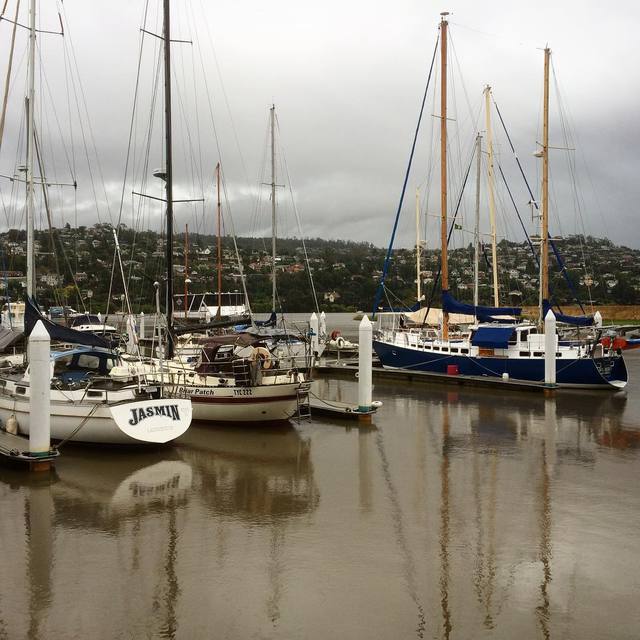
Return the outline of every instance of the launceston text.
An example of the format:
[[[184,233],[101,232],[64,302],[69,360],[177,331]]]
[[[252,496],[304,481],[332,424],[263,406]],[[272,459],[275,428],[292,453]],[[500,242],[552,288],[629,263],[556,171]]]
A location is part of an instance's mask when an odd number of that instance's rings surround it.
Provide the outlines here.
[[[131,418],[128,423],[133,426],[134,426],[146,419],[155,416],[160,416],[160,415],[168,417],[175,421],[180,420],[179,410],[177,404],[170,404],[166,405],[156,406],[141,408],[137,408],[131,409]]]

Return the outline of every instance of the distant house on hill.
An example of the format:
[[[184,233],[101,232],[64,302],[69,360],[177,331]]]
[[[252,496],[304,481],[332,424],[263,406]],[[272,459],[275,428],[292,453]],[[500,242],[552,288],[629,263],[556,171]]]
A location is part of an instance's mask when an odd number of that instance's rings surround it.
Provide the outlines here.
[[[332,292],[326,292],[323,294],[323,298],[325,302],[333,303],[337,301],[341,296],[338,292],[334,291],[330,291]]]

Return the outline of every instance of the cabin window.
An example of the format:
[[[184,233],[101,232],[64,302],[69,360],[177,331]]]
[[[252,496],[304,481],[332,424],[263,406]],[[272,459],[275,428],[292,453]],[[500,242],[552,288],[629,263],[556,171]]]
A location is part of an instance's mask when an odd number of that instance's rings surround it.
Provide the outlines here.
[[[26,394],[26,388],[24,387],[18,387],[20,386],[16,387],[16,393],[19,394],[23,395]]]
[[[59,375],[64,372],[68,369],[71,362],[72,356],[68,355],[56,359],[54,365],[54,375],[58,376]]]
[[[461,348],[460,351],[462,354],[467,354],[469,353],[469,349],[467,348]]]
[[[517,339],[517,332],[514,330],[509,338],[508,343],[508,345],[516,345]]]
[[[103,394],[102,392],[98,391],[93,391],[89,390],[87,393],[87,397],[92,398],[102,398]]]
[[[527,351],[520,351],[519,353],[520,357],[529,357],[530,353]]]
[[[440,347],[434,345],[432,348],[434,351],[439,351],[440,349]]]
[[[557,359],[558,358],[562,357],[562,353],[561,352],[557,352],[556,355]]]
[[[93,354],[80,354],[77,359],[76,363],[77,367],[85,369],[98,370],[100,366],[100,358]]]
[[[542,352],[534,352],[533,355],[535,357],[543,357],[544,355],[544,353]]]
[[[529,330],[520,332],[520,341],[522,342],[526,342],[529,334]]]
[[[450,351],[452,352],[450,353],[457,353],[459,352],[458,348],[451,347]]]

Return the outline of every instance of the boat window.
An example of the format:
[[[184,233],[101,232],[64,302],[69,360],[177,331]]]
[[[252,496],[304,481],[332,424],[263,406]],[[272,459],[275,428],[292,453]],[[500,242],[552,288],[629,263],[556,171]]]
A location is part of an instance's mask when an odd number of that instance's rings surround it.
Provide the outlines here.
[[[462,354],[467,354],[469,353],[469,349],[467,348],[461,348],[460,351]]]
[[[452,352],[450,353],[457,353],[459,352],[458,348],[451,347],[450,351]]]
[[[72,357],[71,355],[67,355],[56,359],[54,365],[54,375],[57,376],[66,371],[67,371],[70,365]]]
[[[26,394],[26,388],[24,387],[16,387],[16,393],[19,394],[23,395]]]
[[[440,350],[440,347],[438,346],[433,345],[432,348],[433,350],[438,351]]]
[[[544,355],[544,353],[542,352],[534,352],[533,355],[535,357],[543,357]]]
[[[79,368],[95,370],[98,370],[100,366],[100,359],[98,355],[92,354],[81,354],[77,357],[76,366]]]
[[[529,334],[529,331],[527,330],[520,332],[520,341],[522,342],[526,342]]]
[[[520,351],[519,353],[520,357],[529,357],[530,353],[527,351]]]
[[[514,330],[508,340],[508,345],[515,345],[517,341],[517,332]]]
[[[532,328],[530,331],[530,335],[537,334],[538,332],[539,331],[535,328]]]

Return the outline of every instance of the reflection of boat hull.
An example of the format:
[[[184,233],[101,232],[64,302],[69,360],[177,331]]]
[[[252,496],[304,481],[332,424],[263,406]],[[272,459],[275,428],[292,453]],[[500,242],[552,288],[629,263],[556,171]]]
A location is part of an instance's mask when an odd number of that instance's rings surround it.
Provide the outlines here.
[[[384,367],[443,374],[447,374],[449,365],[457,366],[459,376],[490,377],[501,378],[505,373],[514,381],[524,381],[543,384],[545,379],[544,358],[521,358],[487,357],[478,358],[404,347],[374,339],[373,346]],[[592,358],[579,358],[560,361],[556,360],[556,382],[559,386],[582,388],[623,388],[627,381],[627,371],[623,358],[617,357],[596,359]],[[606,371],[604,376],[596,362],[600,361]]]
[[[177,390],[180,395],[184,394],[191,399],[193,411],[193,419],[198,420],[218,422],[270,422],[285,421],[296,415],[298,410],[299,393],[307,393],[310,387],[309,383],[293,382],[289,383],[262,385],[246,387],[179,386]]]

